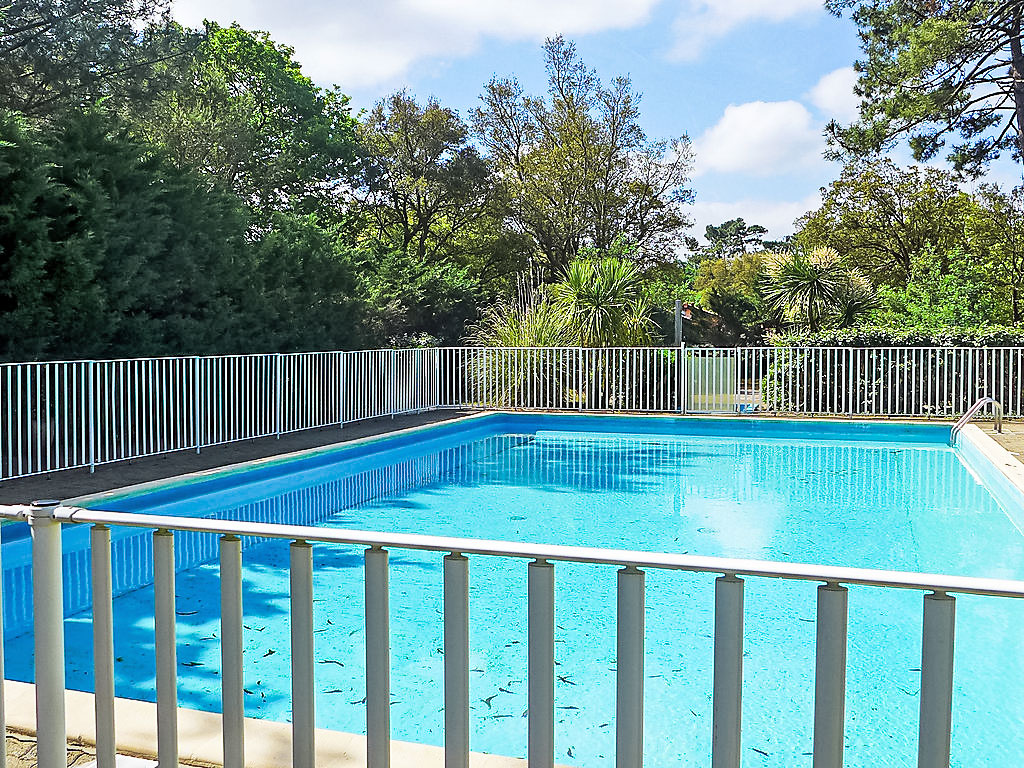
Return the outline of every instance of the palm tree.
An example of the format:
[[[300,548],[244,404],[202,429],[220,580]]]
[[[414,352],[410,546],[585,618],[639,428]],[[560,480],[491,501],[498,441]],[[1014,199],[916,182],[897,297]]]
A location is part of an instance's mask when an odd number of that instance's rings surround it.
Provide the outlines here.
[[[601,258],[580,258],[573,261],[566,270],[562,280],[552,286],[552,297],[555,303],[565,308],[578,332],[581,344],[588,347],[611,346],[637,346],[650,343],[653,325],[650,315],[651,309],[643,294],[643,274],[635,263],[613,256],[606,256]]]
[[[798,250],[766,256],[767,271],[763,283],[765,296],[769,306],[782,312],[789,321],[806,325],[811,332],[818,330],[823,319],[835,311],[840,302],[844,287],[849,281],[850,274],[837,251],[831,248],[816,248],[810,251]]]

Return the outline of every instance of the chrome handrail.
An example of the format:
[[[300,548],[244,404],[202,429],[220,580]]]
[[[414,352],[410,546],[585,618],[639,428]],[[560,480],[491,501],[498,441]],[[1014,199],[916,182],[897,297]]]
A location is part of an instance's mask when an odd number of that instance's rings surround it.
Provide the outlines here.
[[[949,442],[951,446],[955,444],[955,440],[957,435],[984,406],[991,404],[993,407],[993,412],[995,420],[995,428],[997,432],[1002,433],[1003,406],[998,400],[989,396],[985,396],[977,400],[964,414],[951,429],[950,438]]]

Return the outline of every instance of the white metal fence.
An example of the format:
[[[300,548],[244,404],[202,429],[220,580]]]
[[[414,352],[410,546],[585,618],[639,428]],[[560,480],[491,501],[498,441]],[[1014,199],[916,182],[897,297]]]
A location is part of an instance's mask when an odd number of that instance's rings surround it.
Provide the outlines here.
[[[615,765],[619,768],[641,768],[643,761],[645,605],[645,572],[652,569],[718,575],[715,581],[710,764],[715,768],[738,768],[741,764],[745,576],[818,582],[814,672],[813,765],[817,768],[839,768],[843,765],[849,585],[924,591],[918,742],[919,768],[949,768],[954,671],[955,593],[1024,599],[1024,582],[657,553],[368,532],[244,521],[165,517],[48,506],[0,507],[0,519],[26,520],[31,528],[35,676],[38,720],[38,765],[42,768],[66,768],[66,740],[61,528],[68,523],[90,525],[96,744],[99,768],[114,768],[116,738],[110,525],[152,530],[159,765],[178,765],[177,667],[175,617],[175,538],[187,532],[219,536],[220,624],[223,749],[224,768],[244,767],[242,547],[249,536],[290,540],[290,587],[292,748],[294,768],[315,766],[315,702],[312,547],[338,543],[365,547],[365,598],[367,766],[387,768],[390,757],[390,675],[389,550],[420,550],[442,557],[445,768],[467,768],[470,748],[469,564],[480,557],[500,557],[512,568],[527,560],[528,645],[526,677],[528,688],[528,756],[530,768],[553,768],[555,741],[555,572],[560,563],[587,563],[617,568]],[[876,744],[881,762],[886,745]]]
[[[824,347],[654,348],[534,348],[514,349],[462,347],[442,350],[442,405],[465,407],[577,410],[612,410],[691,413],[789,413],[810,415],[929,416],[952,418],[960,415],[980,397],[989,394],[1001,403],[1007,416],[1024,416],[1024,347],[981,348],[828,348]]]
[[[145,456],[437,408],[534,409],[668,413],[782,413],[851,416],[926,416],[955,419],[982,395],[998,399],[1007,417],[1024,416],[1024,348],[836,348],[814,347],[758,348],[454,348],[7,364],[0,365],[0,480]]]
[[[0,364],[0,480],[78,467],[93,467],[110,462],[273,435],[437,408],[440,350],[432,349],[224,356]]]

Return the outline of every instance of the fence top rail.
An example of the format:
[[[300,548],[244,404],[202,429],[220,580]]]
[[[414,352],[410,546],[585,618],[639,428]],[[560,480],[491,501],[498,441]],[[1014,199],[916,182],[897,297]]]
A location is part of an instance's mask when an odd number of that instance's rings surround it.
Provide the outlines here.
[[[169,530],[362,546],[517,558],[736,575],[841,584],[886,587],[1016,598],[1024,598],[1024,581],[905,572],[793,563],[561,545],[547,545],[478,539],[363,531],[305,526],[101,511],[61,506],[53,510],[53,517],[61,522],[120,526],[159,530]],[[27,519],[32,508],[26,505],[0,506],[0,519]]]
[[[831,351],[930,351],[952,353],[963,352],[1006,351],[1024,353],[1024,346],[814,346],[810,345],[790,346],[740,346],[720,347],[689,345],[678,346],[667,344],[658,346],[614,347],[554,347],[546,346],[524,347],[447,346],[439,347],[389,348],[350,350],[321,350],[281,353],[255,353],[212,355],[153,356],[147,357],[36,361],[12,361],[0,362],[0,368],[25,367],[39,367],[57,365],[101,364],[197,360],[226,360],[268,358],[291,358],[333,355],[361,355],[377,353],[404,353],[442,351],[517,351],[528,350],[539,351],[610,352],[633,351],[637,352],[662,351],[676,351],[682,348],[689,352],[702,352]]]

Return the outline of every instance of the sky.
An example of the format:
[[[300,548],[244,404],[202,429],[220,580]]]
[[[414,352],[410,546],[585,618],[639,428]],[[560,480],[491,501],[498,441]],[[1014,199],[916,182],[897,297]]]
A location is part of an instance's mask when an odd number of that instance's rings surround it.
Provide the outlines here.
[[[322,86],[338,84],[356,109],[366,109],[390,93],[405,88],[422,100],[430,96],[466,115],[477,104],[483,84],[495,76],[515,76],[531,94],[546,91],[541,44],[547,36],[561,33],[574,41],[583,60],[605,80],[624,73],[642,95],[641,123],[650,139],[690,136],[695,152],[693,234],[703,234],[704,226],[737,217],[768,227],[771,239],[792,233],[794,219],[819,205],[821,188],[838,175],[839,167],[823,159],[823,127],[832,117],[846,123],[856,116],[853,63],[860,53],[854,23],[827,14],[820,0],[366,0],[362,1],[281,0],[177,0],[173,11],[181,23],[197,27],[206,19],[268,31],[275,40],[293,47],[305,73]],[[905,151],[893,159],[906,162]]]

